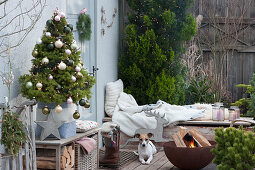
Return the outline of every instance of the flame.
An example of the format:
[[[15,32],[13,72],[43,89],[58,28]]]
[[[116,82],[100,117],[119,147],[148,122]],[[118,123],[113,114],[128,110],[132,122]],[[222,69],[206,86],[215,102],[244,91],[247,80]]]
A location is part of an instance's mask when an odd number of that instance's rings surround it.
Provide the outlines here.
[[[195,148],[196,147],[193,139],[190,143],[190,147],[189,145],[190,148]]]

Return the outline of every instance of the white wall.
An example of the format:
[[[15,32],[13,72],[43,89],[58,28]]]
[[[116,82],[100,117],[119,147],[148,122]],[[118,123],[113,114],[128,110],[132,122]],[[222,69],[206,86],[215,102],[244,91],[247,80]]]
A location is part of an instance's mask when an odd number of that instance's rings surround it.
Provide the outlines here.
[[[46,22],[52,16],[54,11],[57,7],[61,10],[65,12],[66,10],[66,5],[65,1],[61,0],[46,0],[46,5],[40,19],[33,29],[26,38],[24,42],[18,47],[15,49],[11,51],[11,55],[13,64],[15,79],[11,92],[11,99],[15,101],[13,104],[16,102],[21,103],[20,99],[17,100],[17,96],[19,95],[20,87],[19,82],[18,84],[18,79],[20,75],[27,74],[30,69],[32,65],[31,61],[32,57],[31,53],[35,45],[36,41],[42,34],[43,29],[45,28]],[[4,102],[3,96],[8,96],[8,92],[7,87],[3,84],[1,78],[0,81],[0,102]],[[8,67],[6,63],[6,58],[0,58],[0,71],[7,71]],[[27,6],[25,5],[30,6],[31,2],[31,0],[24,0],[23,3],[24,7]],[[13,6],[19,1],[17,0],[9,0],[8,3],[9,3]],[[12,41],[11,39],[10,42]]]

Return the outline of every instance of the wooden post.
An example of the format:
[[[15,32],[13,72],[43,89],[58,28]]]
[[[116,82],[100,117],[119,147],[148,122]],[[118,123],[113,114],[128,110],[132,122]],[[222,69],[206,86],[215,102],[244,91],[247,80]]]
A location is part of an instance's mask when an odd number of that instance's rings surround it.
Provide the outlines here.
[[[30,124],[30,134],[32,142],[31,144],[32,146],[31,151],[32,149],[32,161],[31,161],[33,165],[33,170],[37,170],[36,163],[36,151],[35,147],[36,149],[35,142],[35,133],[33,123],[34,123],[33,118],[33,105],[31,105],[29,110]]]

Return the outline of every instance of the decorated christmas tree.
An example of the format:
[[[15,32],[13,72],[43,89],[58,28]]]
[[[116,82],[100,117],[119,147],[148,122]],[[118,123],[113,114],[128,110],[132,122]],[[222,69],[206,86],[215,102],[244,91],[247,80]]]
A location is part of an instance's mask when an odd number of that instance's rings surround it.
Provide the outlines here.
[[[67,104],[79,103],[82,106],[89,106],[88,100],[91,96],[91,87],[94,85],[95,81],[94,77],[89,75],[89,74],[83,67],[83,63],[81,59],[81,53],[73,37],[73,26],[66,21],[65,14],[57,9],[51,19],[46,22],[46,26],[44,31],[42,37],[38,39],[32,53],[33,58],[32,61],[32,67],[30,70],[30,74],[24,75],[20,77],[21,87],[21,93],[26,97],[30,99],[34,98],[38,101],[44,103],[44,107],[42,109],[42,113],[46,115],[50,113],[50,110],[46,104],[55,103],[55,113],[61,113],[62,109],[61,104],[67,102]],[[79,118],[79,114],[76,112],[72,114],[75,119]]]

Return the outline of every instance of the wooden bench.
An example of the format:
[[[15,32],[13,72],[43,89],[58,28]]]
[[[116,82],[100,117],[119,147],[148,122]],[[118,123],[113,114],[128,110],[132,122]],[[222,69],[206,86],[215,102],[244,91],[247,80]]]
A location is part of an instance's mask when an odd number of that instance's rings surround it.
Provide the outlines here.
[[[185,126],[189,130],[192,128],[196,127],[197,130],[201,133],[209,140],[214,140],[214,132],[215,128],[222,127],[230,127],[231,123],[231,122],[226,120],[224,121],[189,121],[177,122],[179,123],[175,126],[170,126],[164,127],[163,133],[163,137],[169,140],[170,141],[172,141],[172,135],[178,131],[179,130],[179,126]],[[130,139],[130,136],[127,135],[122,132],[121,131],[120,138],[120,145],[122,145],[126,143],[126,141]],[[236,122],[235,121],[234,126],[241,126],[248,127],[252,125],[252,123],[246,122]],[[103,122],[108,122],[112,121],[112,118],[110,117],[105,117],[103,120]]]

